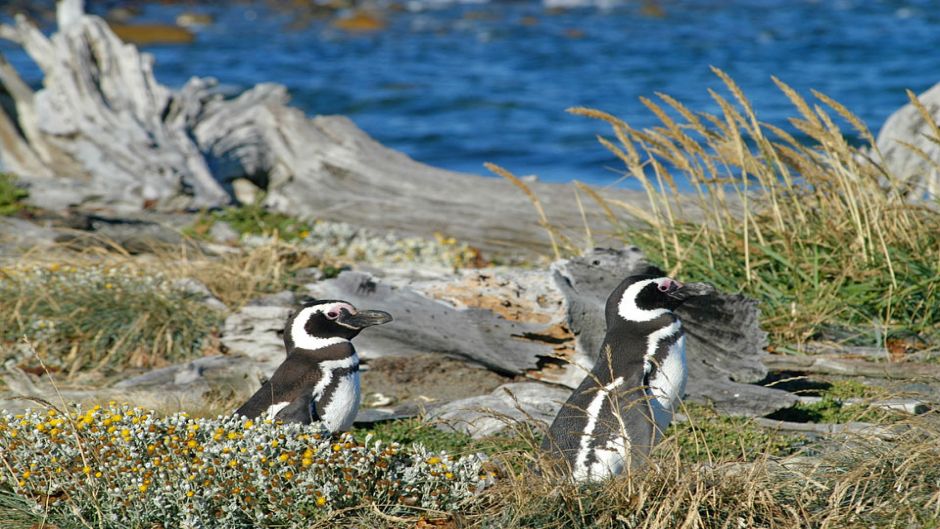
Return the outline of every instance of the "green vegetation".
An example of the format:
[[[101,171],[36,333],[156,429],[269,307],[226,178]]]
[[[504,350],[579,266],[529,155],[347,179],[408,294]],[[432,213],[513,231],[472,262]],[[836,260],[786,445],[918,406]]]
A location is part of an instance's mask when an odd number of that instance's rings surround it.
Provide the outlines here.
[[[144,275],[130,268],[93,266],[66,267],[55,265],[25,269],[3,269],[0,278],[0,325],[4,342],[2,349],[4,360],[16,356],[19,343],[25,336],[50,368],[64,371],[70,375],[82,370],[101,370],[111,372],[130,367],[151,367],[198,356],[210,336],[221,324],[221,315],[204,304],[200,296],[178,287],[163,275]],[[36,360],[29,354],[24,360],[31,362]]]
[[[188,235],[199,238],[207,237],[213,225],[217,222],[227,222],[238,234],[265,235],[272,235],[276,233],[279,238],[286,241],[294,241],[306,238],[312,230],[312,225],[285,214],[272,211],[262,206],[260,200],[254,204],[229,207],[216,211],[202,213],[192,226],[184,231]]]
[[[800,140],[778,126],[762,122],[740,88],[723,72],[714,70],[730,91],[731,99],[710,90],[721,113],[694,112],[670,96],[658,94],[659,101],[641,99],[662,125],[640,130],[609,114],[579,107],[571,112],[605,121],[613,128],[615,140],[600,138],[601,143],[626,163],[626,176],[638,180],[648,195],[648,209],[608,199],[584,185],[578,188],[604,207],[613,229],[625,242],[639,245],[653,260],[683,279],[711,282],[723,290],[745,292],[761,301],[765,325],[775,341],[788,345],[826,336],[871,343],[896,331],[908,331],[940,341],[940,212],[905,202],[905,186],[878,164],[880,155],[871,132],[857,117],[831,98],[814,91],[815,101],[809,102],[782,81],[774,80],[800,115],[790,121],[809,141]],[[529,194],[558,246],[576,252],[581,247],[551,227],[535,196]],[[837,124],[840,117],[868,144],[864,147],[850,146]],[[680,174],[692,185],[693,194],[679,193],[674,176]]]
[[[15,177],[5,173],[0,173],[0,216],[7,216],[12,215],[23,209],[26,206],[22,203],[28,196],[28,192],[24,189],[16,185]]]
[[[685,462],[744,461],[752,461],[767,456],[781,456],[793,453],[806,442],[802,436],[778,433],[755,425],[750,418],[721,416],[712,408],[699,405],[685,404],[682,411],[689,417],[687,422],[673,422],[667,433],[667,440],[659,447],[660,451],[676,450],[678,459]]]

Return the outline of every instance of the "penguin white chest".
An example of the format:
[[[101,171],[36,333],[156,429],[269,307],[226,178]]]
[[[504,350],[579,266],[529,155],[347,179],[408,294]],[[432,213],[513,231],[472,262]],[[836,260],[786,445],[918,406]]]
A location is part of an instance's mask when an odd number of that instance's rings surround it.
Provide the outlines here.
[[[652,376],[648,382],[654,419],[660,434],[665,431],[672,419],[673,413],[684,395],[687,378],[687,369],[685,349],[685,336],[681,335],[668,348],[665,355],[661,357]],[[681,326],[676,332],[682,333]]]
[[[321,421],[332,432],[348,430],[352,425],[359,409],[361,397],[360,382],[360,376],[358,370],[341,375],[336,383],[328,402],[322,411]]]

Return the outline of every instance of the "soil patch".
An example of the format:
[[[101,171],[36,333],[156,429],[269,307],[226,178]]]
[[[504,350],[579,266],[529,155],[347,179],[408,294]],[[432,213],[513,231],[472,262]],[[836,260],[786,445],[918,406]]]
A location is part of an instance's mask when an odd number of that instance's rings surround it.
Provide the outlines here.
[[[503,384],[515,380],[462,361],[435,354],[424,354],[402,357],[384,357],[368,361],[368,369],[361,373],[362,391],[365,405],[399,406],[405,404],[425,405],[433,402],[437,403],[486,394]]]

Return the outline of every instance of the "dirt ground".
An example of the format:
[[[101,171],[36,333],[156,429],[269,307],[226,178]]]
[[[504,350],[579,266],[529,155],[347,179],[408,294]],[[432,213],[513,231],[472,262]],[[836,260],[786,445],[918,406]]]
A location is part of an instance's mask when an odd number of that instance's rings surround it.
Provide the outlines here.
[[[424,354],[404,357],[385,357],[368,361],[361,374],[363,402],[366,407],[385,406],[398,406],[406,404],[424,405],[486,394],[503,384],[513,380],[472,364],[440,355]]]

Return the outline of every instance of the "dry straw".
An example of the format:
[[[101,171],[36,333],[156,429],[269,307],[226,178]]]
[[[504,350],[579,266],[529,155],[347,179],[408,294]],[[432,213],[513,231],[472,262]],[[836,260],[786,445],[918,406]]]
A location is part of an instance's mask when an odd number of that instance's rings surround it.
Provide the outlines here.
[[[739,86],[724,72],[714,69],[731,96],[708,90],[720,113],[695,112],[668,95],[640,99],[659,121],[659,126],[639,129],[610,114],[589,108],[571,108],[570,112],[609,123],[615,139],[599,138],[600,142],[625,164],[627,177],[635,178],[647,195],[646,209],[607,198],[581,184],[577,188],[599,203],[625,242],[640,245],[665,268],[685,278],[712,281],[725,290],[742,290],[764,301],[765,322],[777,338],[798,343],[823,336],[837,327],[839,335],[874,335],[873,326],[891,331],[902,330],[928,335],[937,333],[940,318],[940,217],[935,208],[907,203],[908,188],[884,168],[873,135],[859,118],[827,95],[814,91],[812,102],[781,81],[773,80],[794,106],[797,116],[789,120],[792,132],[762,121]],[[852,145],[837,124],[847,122],[865,146]],[[940,130],[916,98],[912,99],[932,125],[939,142]],[[640,221],[644,228],[623,231],[629,218]],[[697,222],[689,221],[690,202],[702,216]],[[687,181],[691,193],[679,193],[677,180]],[[553,238],[562,238],[554,229]]]

